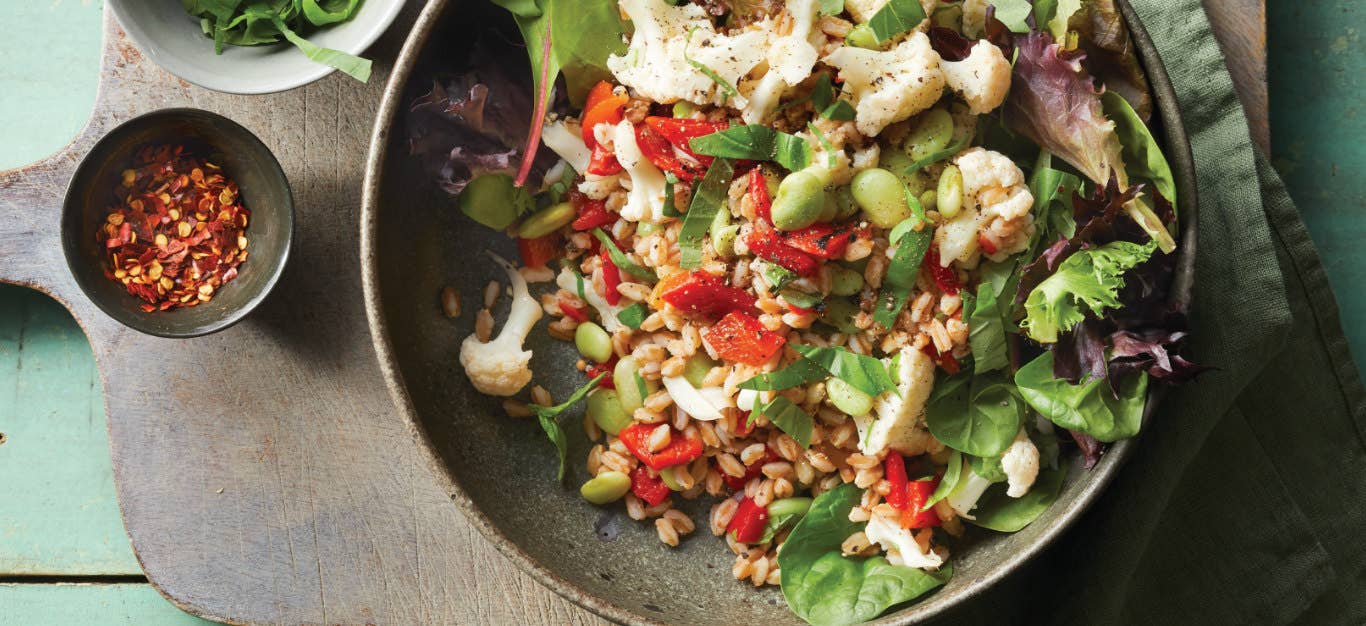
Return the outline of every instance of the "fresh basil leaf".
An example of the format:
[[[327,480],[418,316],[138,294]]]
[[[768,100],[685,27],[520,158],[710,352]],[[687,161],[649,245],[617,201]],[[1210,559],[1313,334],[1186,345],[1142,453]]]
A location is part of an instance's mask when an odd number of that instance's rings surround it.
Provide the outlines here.
[[[835,148],[824,134],[811,122],[807,122],[808,129],[817,140],[827,158],[827,163],[826,167],[829,169],[834,169],[838,163],[835,152]]]
[[[634,372],[634,381],[640,398],[647,398],[650,394],[648,387],[642,375],[641,375],[638,370]]]
[[[824,298],[819,294],[815,294],[802,291],[795,288],[789,288],[781,291],[781,294],[788,304],[803,309],[817,309],[823,304]]]
[[[670,171],[665,174],[666,181],[664,203],[662,207],[662,215],[666,217],[678,217],[682,215],[677,209],[675,202],[675,187],[679,180],[677,176]]]
[[[564,476],[567,453],[567,442],[565,434],[557,420],[560,415],[583,400],[590,392],[597,388],[607,374],[602,373],[577,390],[564,403],[551,407],[534,404],[527,406],[537,417],[542,428],[555,446],[558,454],[559,466],[557,474],[557,480],[562,480]]]
[[[704,240],[718,212],[725,206],[734,172],[733,164],[728,158],[716,158],[708,169],[701,183],[697,186],[682,225],[678,239],[680,250],[680,265],[685,269],[695,269],[701,266]]]
[[[822,72],[817,75],[816,81],[812,88],[810,99],[814,110],[818,111],[823,111],[835,101],[836,95],[832,80],[829,73]]]
[[[781,290],[790,283],[796,281],[799,277],[796,273],[773,263],[764,261],[762,265],[761,273],[769,284],[774,292]]]
[[[819,347],[803,345],[792,345],[793,348],[805,358],[823,367],[833,376],[840,379],[863,392],[874,397],[889,391],[897,393],[897,386],[882,362],[871,356],[857,354],[842,347]]]
[[[919,0],[890,0],[870,18],[868,23],[879,44],[883,43],[913,29],[925,19],[926,15]]]
[[[362,82],[368,82],[371,72],[371,61],[351,54],[317,45],[298,35],[286,25],[284,21],[277,17],[273,21],[274,25],[287,40],[298,48],[311,60],[337,69]]]
[[[952,575],[952,567],[947,563],[937,572],[892,565],[883,557],[860,558],[841,556],[841,545],[846,538],[864,527],[865,523],[848,521],[849,513],[862,497],[862,490],[850,483],[818,495],[804,517],[792,530],[778,555],[778,564],[783,574],[781,584],[783,594],[792,611],[807,622],[816,626],[852,624],[871,620],[894,606],[914,599],[946,583]]]
[[[1006,327],[1011,301],[1007,299],[998,299],[992,284],[987,281],[979,284],[971,311],[965,306],[965,319],[969,325],[969,342],[974,360],[974,372],[979,374],[1004,368],[1009,365],[1009,354],[1006,333]]]
[[[706,76],[721,88],[724,93],[723,105],[731,99],[741,97],[735,86],[722,78],[716,71],[702,63],[691,58],[688,53],[692,38],[698,27],[694,26],[688,31],[683,51],[683,58],[688,64]],[[609,5],[612,3],[600,3]]]
[[[953,450],[948,461],[944,474],[935,490],[920,509],[922,511],[927,511],[938,502],[948,496],[955,488],[962,478],[962,470],[963,458],[961,452]]]
[[[855,324],[855,318],[861,311],[859,305],[849,297],[842,298],[836,297],[825,301],[825,310],[820,319],[824,323],[831,326],[840,332],[848,334],[856,334],[864,331]]]
[[[811,146],[804,140],[794,135],[781,132],[769,127],[756,124],[732,127],[690,140],[689,145],[697,154],[734,159],[773,161],[791,171],[802,170],[810,164],[813,152]]]
[[[643,304],[638,302],[618,312],[617,315],[618,320],[628,327],[634,330],[639,329],[644,320],[649,314],[648,308]]]
[[[302,0],[302,12],[306,19],[315,26],[319,26],[346,21],[355,13],[360,0],[320,0]]]
[[[989,373],[975,376],[966,370],[937,383],[925,409],[926,426],[934,437],[949,447],[971,455],[989,457],[1001,454],[1013,441],[1019,430],[1025,414],[1025,403],[1019,398],[1013,385],[1001,374]]]
[[[1001,483],[988,489],[978,501],[977,506],[973,511],[974,520],[967,520],[972,524],[993,530],[1010,533],[1019,531],[1035,520],[1055,502],[1060,492],[1066,472],[1063,468],[1041,470],[1031,490],[1020,498],[1011,498],[1006,494],[1007,486]]]
[[[659,281],[655,272],[630,260],[601,228],[594,228],[593,234],[607,251],[612,262],[619,270],[624,271],[636,278],[652,285]]]
[[[1025,316],[1020,325],[1031,339],[1043,344],[1056,343],[1059,334],[1070,330],[1084,319],[1088,312],[1100,316],[1108,309],[1123,306],[1117,295],[1125,283],[1124,276],[1126,272],[1149,258],[1156,249],[1158,243],[1154,240],[1145,245],[1121,241],[1116,241],[1097,247],[1078,251],[1062,262],[1054,273],[1038,284],[1029,294],[1024,304]]]
[[[892,328],[916,283],[922,263],[932,241],[932,229],[925,227],[918,231],[909,231],[902,236],[895,253],[887,269],[873,314],[874,321],[886,328]]]
[[[829,372],[819,365],[803,358],[781,369],[774,372],[760,374],[739,384],[737,388],[759,391],[782,390],[824,380],[830,377]]]
[[[767,417],[769,421],[795,440],[803,448],[809,448],[813,427],[813,418],[799,407],[783,396],[777,394],[771,401],[756,408],[755,413]]]
[[[1043,416],[1062,428],[1084,433],[1104,442],[1112,442],[1137,435],[1141,428],[1149,376],[1144,372],[1126,377],[1118,385],[1119,397],[1113,395],[1109,381],[1102,379],[1092,379],[1080,385],[1072,385],[1064,380],[1053,378],[1053,353],[1045,352],[1015,373],[1015,381],[1019,392],[1026,402]]]
[[[1108,118],[1116,124],[1116,131],[1120,140],[1125,169],[1132,181],[1151,181],[1156,190],[1176,209],[1177,201],[1175,180],[1170,166],[1158,143],[1146,125],[1125,98],[1115,91],[1106,91],[1101,97],[1104,112]]]

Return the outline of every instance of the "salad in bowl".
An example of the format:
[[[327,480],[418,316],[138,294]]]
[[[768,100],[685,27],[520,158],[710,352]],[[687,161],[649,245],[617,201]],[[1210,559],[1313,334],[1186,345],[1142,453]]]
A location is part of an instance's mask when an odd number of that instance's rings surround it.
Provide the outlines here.
[[[1031,3],[1024,0],[600,0],[502,0],[524,37],[531,72],[511,79],[508,64],[489,63],[416,100],[407,115],[410,151],[473,221],[517,239],[520,261],[470,254],[504,269],[511,306],[501,323],[492,313],[505,288],[496,280],[484,291],[472,331],[453,352],[474,390],[504,399],[505,418],[536,418],[564,464],[583,462],[591,479],[577,486],[588,506],[621,507],[630,518],[652,525],[664,548],[709,531],[735,555],[730,575],[755,586],[779,585],[791,611],[814,625],[865,621],[934,590],[952,577],[955,550],[973,532],[1018,532],[1049,507],[1063,488],[1063,455],[1078,454],[1093,465],[1110,443],[1139,435],[1151,386],[1188,381],[1203,369],[1179,356],[1185,320],[1167,301],[1178,248],[1176,181],[1149,124],[1153,96],[1113,0]],[[575,344],[578,354],[561,365],[582,372],[581,387],[558,401],[539,383],[527,343],[534,333]],[[585,458],[568,458],[569,438],[584,436],[593,442]],[[689,499],[710,502],[708,515],[693,517],[677,505]]]

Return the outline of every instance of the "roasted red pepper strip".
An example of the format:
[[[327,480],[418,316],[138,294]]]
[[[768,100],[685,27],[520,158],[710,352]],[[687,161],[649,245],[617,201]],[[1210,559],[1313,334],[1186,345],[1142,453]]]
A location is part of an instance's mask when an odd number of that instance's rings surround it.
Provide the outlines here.
[[[586,102],[581,122],[583,139],[588,147],[592,149],[597,147],[597,143],[594,130],[597,125],[602,123],[617,124],[623,119],[623,109],[629,98],[625,95],[613,95],[611,83],[599,82],[590,93]]]
[[[921,509],[931,496],[941,480],[937,477],[933,479],[912,481],[907,484],[906,508],[902,509],[900,522],[903,528],[912,529],[917,529],[940,526],[942,522],[933,509],[921,511]]]
[[[756,543],[761,539],[769,517],[766,506],[760,506],[749,497],[742,499],[733,517],[727,526],[727,532],[731,533],[735,540],[742,543]]]
[[[908,480],[904,460],[901,454],[895,451],[889,451],[884,461],[884,476],[890,486],[885,498],[890,505],[899,510],[905,510],[908,496],[907,489]]]
[[[744,313],[731,312],[714,325],[702,331],[703,337],[722,359],[754,366],[761,366],[782,348],[786,341],[781,335],[766,330],[758,320]]]
[[[587,313],[583,310],[573,306],[560,299],[558,305],[562,313],[567,317],[581,323],[589,321]]]
[[[713,320],[733,311],[747,312],[754,310],[756,298],[741,289],[725,285],[721,278],[699,271],[691,273],[687,281],[669,291],[662,294],[662,299],[685,313],[700,315]]]
[[[620,431],[618,437],[631,453],[643,463],[656,471],[690,462],[703,454],[703,444],[701,440],[688,438],[675,429],[667,446],[660,451],[650,452],[648,440],[656,425],[635,424]]]
[[[559,233],[554,233],[542,237],[533,239],[518,238],[517,242],[520,255],[524,265],[529,268],[536,268],[545,267],[547,262],[557,257],[561,251],[561,241]]]
[[[590,111],[600,102],[613,95],[614,86],[609,81],[600,81],[590,90],[585,99],[584,111]]]
[[[696,159],[703,165],[710,165],[714,157],[703,155],[698,155],[691,148],[690,141],[695,138],[712,134],[730,127],[728,123],[724,121],[713,122],[700,120],[652,116],[645,119],[645,124],[664,137],[675,146]]]
[[[941,267],[937,246],[931,245],[926,253],[925,264],[929,268],[934,281],[941,292],[950,295],[958,294],[960,287],[955,270],[951,267]]]
[[[614,153],[608,150],[602,145],[597,145],[592,150],[592,154],[586,172],[590,174],[601,176],[607,176],[622,172],[623,168],[616,158]]]
[[[620,269],[612,262],[609,251],[605,249],[600,252],[602,263],[602,271],[604,286],[604,297],[608,304],[615,306],[621,301],[621,295],[617,288],[621,281]]]
[[[669,497],[671,491],[660,477],[651,475],[650,471],[645,465],[639,465],[630,473],[631,483],[631,493],[651,506],[658,505]]]
[[[693,166],[684,162],[678,158],[674,150],[674,146],[662,135],[646,124],[640,124],[635,126],[637,145],[643,155],[653,164],[660,169],[675,174],[679,179],[691,181],[695,180],[703,174],[705,170],[702,166]]]
[[[958,361],[951,353],[947,354],[940,354],[932,343],[929,343],[921,350],[928,355],[943,369],[950,375],[956,374],[960,371],[961,367]]]
[[[575,231],[588,231],[594,228],[610,226],[619,218],[617,214],[607,210],[603,200],[583,199],[581,203],[577,203],[578,216],[570,225]]]
[[[761,167],[755,167],[750,171],[748,185],[748,192],[755,207],[756,216],[762,221],[771,224],[771,215],[772,199]]]
[[[813,276],[819,270],[819,265],[813,257],[787,244],[777,230],[767,226],[762,222],[757,222],[745,241],[751,251],[758,256],[805,277]]]
[[[597,378],[600,375],[604,375],[599,384],[599,388],[615,389],[612,373],[618,360],[615,356],[607,362],[602,364],[594,364],[590,363],[585,369],[585,373],[590,380]]]
[[[997,253],[998,249],[994,242],[985,235],[980,235],[978,241],[979,246],[985,254],[990,255]]]
[[[853,231],[844,227],[837,227],[827,223],[819,223],[800,230],[783,233],[782,238],[788,245],[801,251],[821,259],[832,259],[842,257],[846,249],[855,236]]]

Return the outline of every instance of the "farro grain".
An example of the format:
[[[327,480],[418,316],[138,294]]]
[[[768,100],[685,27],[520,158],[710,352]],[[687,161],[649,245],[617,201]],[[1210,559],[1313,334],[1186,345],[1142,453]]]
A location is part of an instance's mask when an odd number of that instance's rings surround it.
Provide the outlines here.
[[[666,414],[658,411],[653,411],[646,407],[642,407],[635,410],[632,415],[633,420],[639,422],[647,424],[658,424],[667,420]]]
[[[614,451],[609,450],[600,454],[600,462],[602,466],[612,471],[616,471],[629,474],[634,469],[634,465],[629,458],[622,455]]]
[[[738,478],[744,476],[746,470],[743,464],[730,453],[724,453],[716,456],[717,463],[721,471],[732,477]]]
[[[756,587],[762,586],[766,580],[770,569],[770,563],[767,557],[758,558],[754,563],[754,570],[751,575],[752,584]]]
[[[497,301],[501,291],[501,284],[497,281],[490,281],[483,290],[483,302],[484,308],[492,308]]]
[[[754,568],[754,564],[742,555],[738,555],[732,569],[733,576],[738,580],[747,580],[752,573]]]
[[[548,267],[531,268],[527,267],[520,267],[519,272],[528,283],[542,283],[549,282],[554,279],[555,275],[553,270]]]
[[[601,429],[598,427],[596,421],[589,416],[585,414],[582,425],[586,436],[587,436],[590,441],[596,441],[601,437],[602,433]]]
[[[645,509],[643,504],[637,497],[632,494],[627,494],[625,498],[627,513],[630,518],[637,521],[645,519]]]
[[[720,496],[724,494],[725,486],[721,473],[715,469],[709,469],[705,478],[705,489],[707,494],[713,496]]]
[[[848,517],[849,521],[856,523],[860,523],[868,521],[870,519],[870,515],[867,509],[860,507],[855,507],[850,510]]]
[[[660,370],[662,376],[671,377],[681,376],[686,366],[687,359],[682,356],[673,356],[662,363]]]
[[[512,399],[507,399],[502,402],[502,406],[506,414],[510,417],[529,417],[533,414],[526,404],[527,403]]]
[[[817,450],[811,449],[806,450],[806,459],[814,469],[823,472],[832,472],[836,470],[834,463],[823,453]]]
[[[844,467],[839,470],[839,471],[837,476],[841,482],[846,483],[853,482],[856,474],[852,468]]]
[[[844,556],[851,556],[860,554],[865,550],[869,548],[870,543],[863,531],[859,531],[852,534],[843,541],[841,545],[841,551]]]
[[[553,399],[550,393],[540,385],[534,385],[531,390],[531,397],[534,403],[543,406],[553,406],[554,404]]]
[[[672,429],[670,425],[666,424],[661,424],[655,428],[651,432],[647,442],[648,449],[652,452],[658,452],[668,446],[672,439],[671,435]]]
[[[795,494],[795,489],[791,481],[785,477],[774,478],[774,491],[773,495],[775,499],[781,499],[791,497]]]
[[[754,443],[744,448],[741,453],[739,458],[742,463],[747,466],[751,465],[763,458],[767,451],[766,446],[762,443]]]
[[[475,334],[480,342],[488,342],[492,334],[494,324],[494,320],[491,312],[486,308],[479,311],[476,317],[475,326]]]
[[[605,449],[600,443],[592,447],[586,458],[586,466],[590,476],[597,476],[602,467],[601,460],[601,456]]]
[[[803,458],[794,463],[794,474],[799,484],[805,485],[809,485],[813,483],[815,478],[815,470],[807,459]]]
[[[774,499],[773,480],[761,480],[755,479],[759,484],[755,491],[753,498],[755,504],[761,507],[767,507]]]
[[[792,464],[786,461],[775,461],[764,464],[760,469],[763,475],[771,479],[785,478],[791,476],[793,471]]]
[[[655,520],[655,526],[658,538],[662,543],[671,547],[676,547],[679,543],[679,535],[672,522],[666,518],[661,517]]]
[[[713,535],[720,536],[725,533],[725,530],[733,517],[738,507],[738,502],[733,498],[728,498],[714,505],[711,510],[709,518],[710,526]]]
[[[678,533],[685,536],[692,533],[695,529],[695,525],[692,519],[688,515],[677,509],[670,509],[665,512],[663,519],[667,519],[671,522]]]
[[[672,398],[664,388],[647,397],[644,401],[644,407],[654,412],[662,412],[673,404]]]
[[[847,456],[846,460],[850,466],[859,469],[865,469],[877,466],[881,462],[874,456],[870,456],[859,453],[854,453]]]
[[[879,467],[872,467],[874,468],[862,469],[857,470],[854,482],[859,488],[864,489],[874,485],[883,478],[883,470]]]
[[[647,517],[657,517],[662,516],[665,511],[669,510],[672,506],[672,498],[668,498],[658,504],[644,508],[644,512]]]
[[[622,282],[617,287],[617,291],[624,297],[630,300],[639,302],[648,299],[650,292],[650,288],[646,285],[640,283],[628,282]]]

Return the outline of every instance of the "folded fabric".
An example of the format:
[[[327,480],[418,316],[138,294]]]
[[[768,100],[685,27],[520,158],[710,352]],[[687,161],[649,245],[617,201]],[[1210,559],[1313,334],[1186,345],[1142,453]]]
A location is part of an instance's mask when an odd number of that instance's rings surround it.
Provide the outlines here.
[[[1314,247],[1279,177],[1256,151],[1221,52],[1199,0],[1130,0],[1157,46],[1175,87],[1196,162],[1199,194],[1199,228],[1192,338],[1187,350],[1193,360],[1220,368],[1167,396],[1139,439],[1136,451],[1103,496],[1055,546],[975,602],[943,618],[944,623],[1212,623],[1217,624],[1366,623],[1366,395],[1341,330],[1336,302]]]

